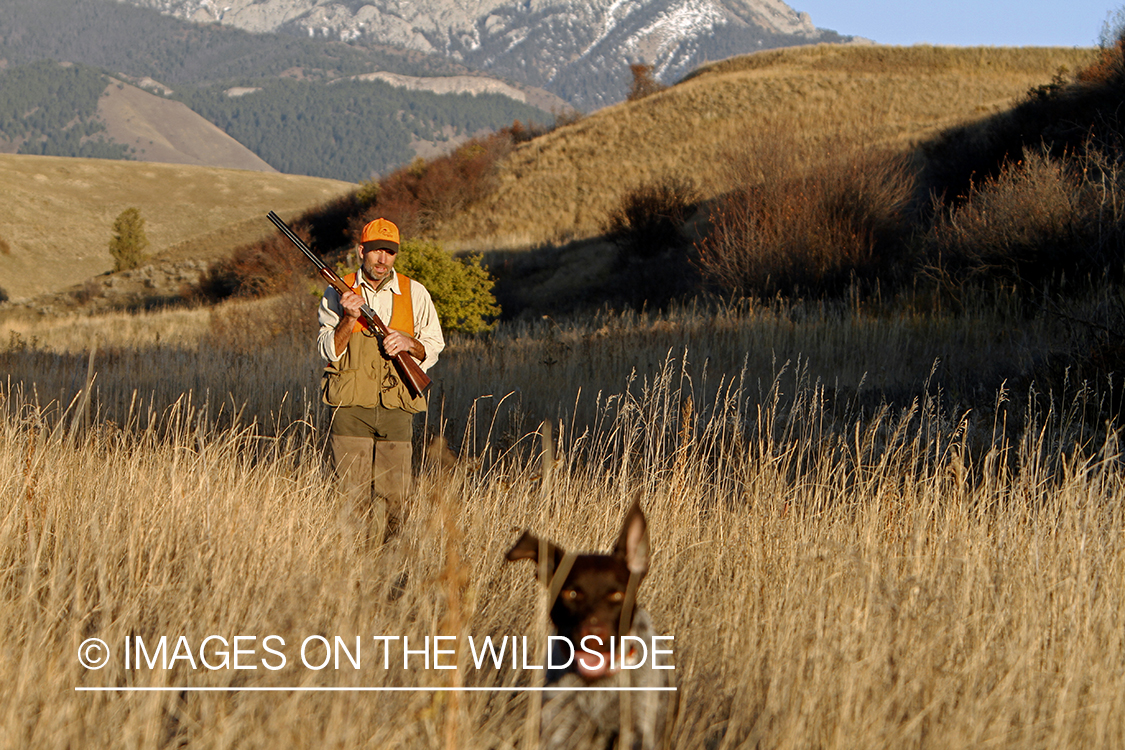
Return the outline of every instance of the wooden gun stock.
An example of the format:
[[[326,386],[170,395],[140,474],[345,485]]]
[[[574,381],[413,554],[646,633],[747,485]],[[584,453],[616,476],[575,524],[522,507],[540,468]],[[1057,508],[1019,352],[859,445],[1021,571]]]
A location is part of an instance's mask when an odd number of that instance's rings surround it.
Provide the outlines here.
[[[342,279],[317,256],[303,242],[277,214],[270,210],[268,217],[273,224],[316,265],[321,276],[341,295],[353,291]],[[395,366],[411,394],[415,398],[424,395],[432,382],[414,358],[407,352],[403,351],[391,358]],[[390,333],[390,329],[368,305],[363,304],[361,308],[362,317],[381,340]]]

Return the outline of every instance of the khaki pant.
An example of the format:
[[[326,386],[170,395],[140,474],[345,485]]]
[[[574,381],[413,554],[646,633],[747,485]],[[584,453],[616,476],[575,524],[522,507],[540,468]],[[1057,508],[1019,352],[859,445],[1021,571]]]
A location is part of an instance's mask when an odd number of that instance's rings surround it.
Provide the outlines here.
[[[386,433],[379,429],[368,430],[349,415],[345,419],[333,420],[331,443],[334,467],[346,517],[363,529],[369,508],[373,514],[368,531],[364,536],[378,544],[395,535],[405,522],[409,510],[407,502],[412,483],[412,445],[407,431],[407,440],[386,438],[403,438],[401,424]],[[402,421],[397,412],[392,421]],[[367,433],[365,435],[339,433]]]

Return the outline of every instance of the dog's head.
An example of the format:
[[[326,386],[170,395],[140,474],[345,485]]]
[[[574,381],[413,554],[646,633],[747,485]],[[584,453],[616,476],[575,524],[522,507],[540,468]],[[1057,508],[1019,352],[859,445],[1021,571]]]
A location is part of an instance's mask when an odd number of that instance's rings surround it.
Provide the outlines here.
[[[609,554],[568,554],[561,547],[525,531],[507,554],[508,561],[529,559],[536,563],[537,573],[555,595],[549,615],[559,635],[569,639],[577,651],[575,663],[578,674],[589,681],[614,672],[608,658],[582,657],[583,638],[594,636],[598,639],[585,641],[585,648],[609,654],[611,640],[628,633],[631,626],[636,590],[648,570],[651,554],[646,520],[637,497],[628,511],[614,548]]]

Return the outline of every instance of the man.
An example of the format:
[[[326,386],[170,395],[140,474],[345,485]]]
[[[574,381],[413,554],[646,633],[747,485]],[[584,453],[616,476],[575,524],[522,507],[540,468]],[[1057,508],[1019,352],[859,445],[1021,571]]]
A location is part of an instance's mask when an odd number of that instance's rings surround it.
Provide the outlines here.
[[[405,351],[425,370],[433,366],[445,345],[433,299],[423,285],[393,270],[400,244],[398,226],[382,217],[365,225],[356,250],[361,269],[343,279],[354,290],[342,295],[329,286],[319,308],[319,351],[327,363],[321,385],[325,402],[334,407],[330,431],[334,468],[349,512],[354,516],[363,512],[375,486],[374,525],[369,536],[379,543],[395,534],[406,518],[406,499],[411,487],[411,444],[413,415],[426,409],[425,396],[412,397],[390,358]],[[361,320],[361,306],[366,303],[392,331],[381,342]]]

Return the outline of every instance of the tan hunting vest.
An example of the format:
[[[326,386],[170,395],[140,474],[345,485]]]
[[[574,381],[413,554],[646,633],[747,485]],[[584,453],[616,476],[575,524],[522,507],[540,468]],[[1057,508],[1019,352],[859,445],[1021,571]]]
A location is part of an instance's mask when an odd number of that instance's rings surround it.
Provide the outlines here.
[[[374,331],[369,331],[362,319],[356,322],[349,344],[338,361],[329,363],[325,368],[322,380],[322,393],[325,403],[334,406],[359,406],[371,408],[379,404],[388,409],[401,409],[409,413],[417,413],[425,410],[427,406],[425,396],[413,398],[395,368],[392,360],[384,356]],[[392,329],[415,337],[411,291],[411,279],[398,272],[401,294],[393,294],[391,319],[387,325]],[[342,280],[356,290],[356,274],[352,272]]]

